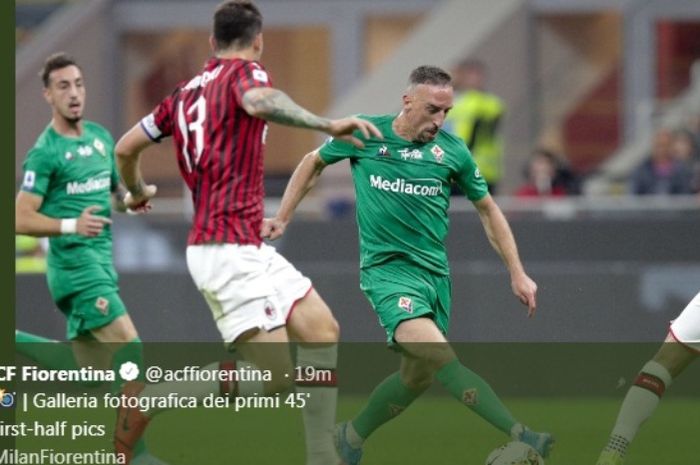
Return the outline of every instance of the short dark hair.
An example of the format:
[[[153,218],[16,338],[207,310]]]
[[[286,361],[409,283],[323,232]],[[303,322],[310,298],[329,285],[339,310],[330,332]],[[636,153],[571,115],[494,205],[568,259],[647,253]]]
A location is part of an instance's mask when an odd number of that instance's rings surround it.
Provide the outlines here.
[[[258,8],[249,0],[229,0],[220,4],[215,11],[213,21],[213,33],[215,44],[217,50],[224,50],[233,46],[236,48],[244,48],[251,45],[256,36],[262,29],[262,16]]]
[[[424,65],[413,70],[409,77],[409,85],[425,84],[442,86],[451,85],[451,77],[449,73],[439,67]]]
[[[39,73],[41,79],[45,88],[48,88],[50,83],[50,74],[55,70],[64,68],[70,66],[75,66],[81,69],[74,58],[64,52],[58,52],[49,56],[46,60],[43,67]]]

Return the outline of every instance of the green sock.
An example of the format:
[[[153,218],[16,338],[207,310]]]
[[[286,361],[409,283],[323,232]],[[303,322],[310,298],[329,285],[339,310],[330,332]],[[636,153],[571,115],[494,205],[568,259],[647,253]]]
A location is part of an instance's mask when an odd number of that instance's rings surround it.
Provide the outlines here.
[[[405,386],[401,380],[399,371],[387,378],[375,388],[362,411],[352,420],[352,425],[360,437],[365,439],[380,426],[397,416],[423,393],[412,390]]]
[[[495,427],[509,435],[512,428],[517,422],[489,385],[478,375],[461,364],[456,358],[444,366],[436,374],[436,378],[453,396]]]
[[[132,362],[136,364],[139,370],[138,381],[144,381],[145,377],[145,369],[143,359],[143,345],[141,339],[137,337],[120,347],[114,354],[112,360],[112,369],[116,372],[115,381],[112,387],[112,393],[119,393],[123,384],[118,372],[123,362]],[[135,445],[133,449],[134,457],[146,452],[146,444],[142,436]]]
[[[16,330],[15,335],[16,351],[36,362],[45,368],[67,370],[76,370],[80,368],[77,364],[74,357],[72,347],[68,344],[46,338],[22,331]]]

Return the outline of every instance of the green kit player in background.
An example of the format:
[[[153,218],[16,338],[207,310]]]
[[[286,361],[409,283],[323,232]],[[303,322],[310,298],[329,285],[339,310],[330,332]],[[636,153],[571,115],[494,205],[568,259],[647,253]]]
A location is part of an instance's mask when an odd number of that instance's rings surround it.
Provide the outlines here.
[[[77,369],[83,366],[98,368],[114,368],[117,373],[121,364],[128,361],[142,366],[142,343],[120,297],[112,258],[111,209],[126,212],[113,154],[114,142],[108,131],[100,125],[82,119],[85,100],[85,89],[81,70],[74,60],[62,52],[48,57],[40,74],[44,86],[43,95],[52,110],[52,119],[26,157],[22,184],[16,200],[16,233],[51,238],[48,258],[47,281],[52,298],[67,320],[67,337],[71,342],[71,346],[21,331],[16,331],[17,350],[43,366],[54,369]],[[164,463],[146,452],[142,443],[132,464]],[[147,211],[151,205],[143,205],[136,213]],[[116,383],[112,390],[120,390]]]
[[[550,434],[531,431],[515,419],[484,380],[460,363],[446,339],[450,316],[451,284],[444,240],[448,230],[448,207],[451,181],[458,183],[476,208],[490,242],[503,259],[510,274],[513,292],[528,309],[528,316],[533,316],[536,306],[536,284],[524,271],[510,227],[500,209],[489,194],[485,183],[464,142],[440,129],[454,101],[450,75],[438,67],[422,66],[412,71],[400,114],[364,117],[381,129],[384,139],[367,141],[363,150],[333,138],[320,148],[306,155],[290,179],[277,215],[263,223],[263,236],[274,239],[282,235],[298,204],[313,185],[326,165],[349,158],[357,199],[357,220],[360,233],[361,288],[369,300],[387,334],[387,342],[401,352],[401,368],[376,387],[362,411],[354,419],[336,426],[336,447],[346,465],[360,463],[363,442],[379,427],[396,416],[425,391],[435,379],[457,399],[501,431],[532,446],[543,456],[547,456],[554,440]]]

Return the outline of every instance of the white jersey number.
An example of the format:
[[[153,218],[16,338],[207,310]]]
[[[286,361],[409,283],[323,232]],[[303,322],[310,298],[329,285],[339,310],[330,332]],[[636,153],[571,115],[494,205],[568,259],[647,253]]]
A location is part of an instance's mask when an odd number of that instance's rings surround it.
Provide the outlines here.
[[[206,99],[201,95],[185,112],[183,102],[179,102],[178,107],[178,125],[183,137],[183,154],[189,172],[192,172],[193,167],[196,167],[203,151],[204,139],[204,129],[203,125],[206,119]],[[194,137],[195,152],[193,157],[189,154],[188,146],[191,133]]]

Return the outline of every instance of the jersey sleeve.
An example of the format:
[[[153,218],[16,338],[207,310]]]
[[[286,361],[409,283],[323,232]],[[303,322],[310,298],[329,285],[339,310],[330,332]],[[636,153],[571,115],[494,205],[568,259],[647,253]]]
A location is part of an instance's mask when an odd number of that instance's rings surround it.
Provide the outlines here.
[[[271,78],[263,66],[256,62],[248,61],[234,71],[233,87],[233,91],[237,104],[242,107],[242,100],[245,93],[252,88],[259,88],[272,87]]]
[[[49,185],[54,169],[54,163],[52,157],[44,149],[34,148],[29,152],[23,165],[24,174],[21,190],[27,192],[44,197],[47,194]]]
[[[173,122],[174,94],[166,98],[149,114],[140,121],[140,125],[149,138],[155,142],[160,142],[163,138],[171,136],[173,131]]]
[[[467,198],[472,202],[480,200],[488,194],[488,187],[486,182],[481,174],[477,165],[466,146],[462,141],[463,156],[461,164],[458,169],[455,176],[455,181],[466,195]]]
[[[320,158],[327,164],[332,164],[347,158],[353,158],[356,154],[355,146],[350,143],[331,137],[330,136],[319,149]]]

